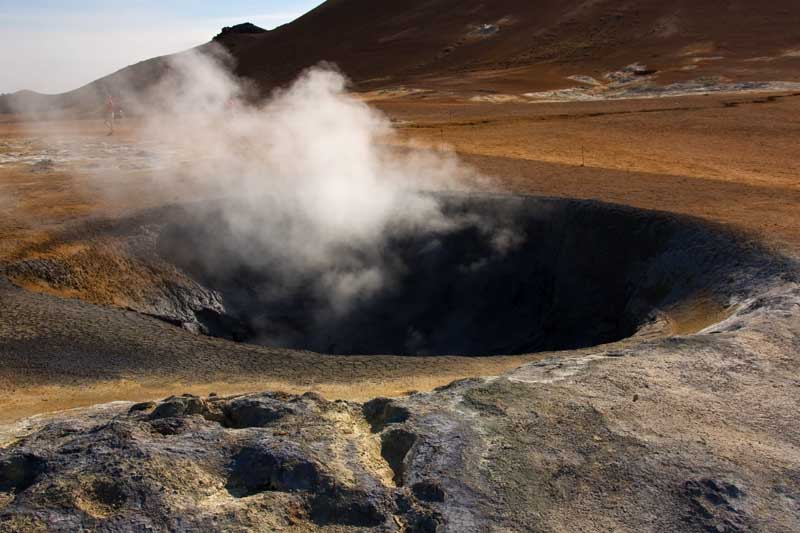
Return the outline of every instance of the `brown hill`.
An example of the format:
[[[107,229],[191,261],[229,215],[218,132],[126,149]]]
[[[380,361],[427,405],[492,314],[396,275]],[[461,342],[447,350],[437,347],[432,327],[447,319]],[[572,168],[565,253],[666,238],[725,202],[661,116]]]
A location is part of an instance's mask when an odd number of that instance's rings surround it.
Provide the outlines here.
[[[253,80],[265,95],[274,87],[288,82],[305,68],[324,60],[337,64],[361,90],[403,86],[472,93],[541,91],[577,85],[568,77],[578,75],[602,79],[605,74],[637,62],[644,73],[657,73],[655,81],[662,84],[715,77],[727,81],[800,81],[800,5],[794,0],[755,2],[751,0],[678,0],[670,3],[657,0],[494,0],[418,0],[379,2],[368,0],[329,0],[293,22],[268,32],[248,24],[229,28],[214,39],[230,51],[238,63],[237,74]],[[12,102],[27,110],[71,110],[86,113],[102,108],[103,95],[109,91],[140,91],[159,79],[165,68],[164,58],[156,58],[131,66],[64,95],[50,96],[30,94],[0,97],[0,112],[8,111]]]
[[[412,83],[459,88],[516,87],[526,90],[540,90],[575,85],[565,77],[578,74],[597,76],[635,62],[645,63],[650,69],[665,70],[664,82],[711,74],[742,80],[777,79],[791,81],[800,80],[800,4],[791,0],[764,2],[720,0],[680,0],[668,3],[657,0],[612,1],[608,0],[498,0],[489,3],[476,0],[415,0],[403,2],[376,2],[369,0],[330,0],[294,22],[267,33],[249,43],[234,42],[229,45],[239,61],[239,73],[258,81],[263,88],[287,82],[304,68],[324,59],[336,63],[360,86],[369,88]]]

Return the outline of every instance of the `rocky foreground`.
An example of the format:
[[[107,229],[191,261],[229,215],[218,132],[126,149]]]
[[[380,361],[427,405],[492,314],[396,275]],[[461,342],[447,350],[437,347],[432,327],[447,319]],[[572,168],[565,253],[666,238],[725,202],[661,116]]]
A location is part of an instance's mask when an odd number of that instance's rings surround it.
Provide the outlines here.
[[[311,393],[300,396],[268,393],[227,398],[180,396],[154,403],[110,405],[30,419],[5,432],[0,461],[0,531],[305,531],[315,528],[332,531],[800,531],[800,379],[796,371],[800,354],[800,288],[794,275],[784,274],[742,304],[735,315],[697,335],[656,340],[639,340],[572,353],[566,357],[530,364],[504,376],[461,381],[436,391],[364,403],[331,402]]]
[[[462,380],[433,391],[365,402],[329,401],[313,393],[297,396],[275,392],[230,397],[185,395],[139,404],[120,402],[30,418],[0,429],[0,531],[414,531],[490,532],[529,531],[800,531],[800,267],[795,259],[774,255],[764,248],[694,230],[673,239],[650,270],[640,269],[639,286],[656,295],[681,286],[681,298],[662,302],[634,336],[619,342],[571,351],[524,365],[502,375]],[[233,373],[242,349],[273,374],[287,367],[298,373],[342,371],[355,361],[376,372],[400,359],[339,357],[269,351],[196,335],[139,315],[7,288],[0,352],[6,367],[20,377],[46,368],[59,375],[100,367],[105,371],[172,365],[203,373],[203,349],[213,345],[220,355],[216,364]],[[698,333],[663,335],[671,319]],[[709,298],[727,310],[716,315],[701,306]],[[718,318],[699,327],[680,315]],[[573,298],[573,305],[592,306],[604,298]],[[599,272],[594,261],[586,261],[586,275]],[[177,339],[168,352],[159,339]],[[613,248],[596,247],[598,259]],[[435,359],[412,359],[433,366]]]

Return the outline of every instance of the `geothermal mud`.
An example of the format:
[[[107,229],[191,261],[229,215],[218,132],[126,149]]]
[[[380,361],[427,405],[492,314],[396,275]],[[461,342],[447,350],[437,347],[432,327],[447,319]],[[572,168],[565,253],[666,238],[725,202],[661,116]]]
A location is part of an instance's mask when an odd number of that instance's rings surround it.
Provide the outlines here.
[[[447,231],[392,237],[378,250],[344,246],[336,250],[338,275],[347,275],[346,270],[380,269],[386,281],[378,292],[354,296],[339,307],[316,281],[329,272],[297,272],[289,262],[271,258],[272,249],[259,247],[257,232],[275,229],[254,227],[251,234],[234,233],[219,210],[207,205],[188,208],[160,230],[157,243],[158,256],[179,268],[200,286],[218,296],[213,305],[191,309],[198,330],[207,334],[250,343],[329,353],[427,355],[445,354],[476,355],[516,354],[581,348],[616,341],[656,327],[666,311],[703,292],[716,294],[723,303],[732,273],[753,254],[732,236],[687,218],[587,201],[517,197],[444,195],[437,197],[447,218],[459,222]],[[299,234],[288,220],[285,235]]]

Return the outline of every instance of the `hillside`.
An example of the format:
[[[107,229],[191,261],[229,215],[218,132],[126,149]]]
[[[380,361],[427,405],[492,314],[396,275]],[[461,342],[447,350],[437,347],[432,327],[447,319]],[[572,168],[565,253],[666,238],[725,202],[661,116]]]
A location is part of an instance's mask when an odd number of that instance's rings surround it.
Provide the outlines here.
[[[473,0],[416,0],[409,2],[374,2],[367,0],[331,0],[292,23],[262,35],[247,46],[237,43],[230,46],[239,61],[239,74],[257,80],[263,88],[287,82],[302,69],[323,59],[336,63],[361,86],[370,88],[415,83],[437,87],[478,89],[512,87],[527,90],[542,90],[573,85],[566,77],[578,74],[598,76],[638,61],[662,72],[663,81],[685,80],[702,75],[721,75],[736,80],[800,80],[800,7],[794,2],[782,0],[766,3],[715,0],[664,2],[649,0],[618,2],[603,0],[498,0],[490,3]]]
[[[62,116],[79,116],[89,114],[94,115],[102,112],[107,95],[112,94],[116,99],[125,101],[126,95],[141,93],[159,80],[167,68],[168,55],[143,61],[120,70],[73,91],[57,95],[50,95],[27,91],[21,91],[7,95],[0,95],[0,114],[17,112],[39,118],[56,118]]]
[[[353,81],[358,91],[410,86],[423,89],[470,94],[543,91],[596,83],[628,65],[638,64],[635,75],[645,74],[659,84],[709,80],[729,82],[774,81],[800,82],[800,7],[791,0],[764,2],[717,0],[662,2],[655,0],[630,0],[622,3],[608,0],[499,0],[489,3],[476,0],[413,0],[405,2],[376,2],[368,0],[330,0],[291,23],[267,32],[253,26],[241,25],[221,33],[214,39],[228,49],[237,63],[237,74],[254,81],[263,94],[295,77],[302,70],[323,60],[337,64]],[[49,96],[26,92],[0,97],[0,112],[9,112],[12,103],[23,110],[68,110],[74,113],[93,113],[100,109],[106,92],[139,92],[159,79],[166,68],[164,58],[155,58],[126,68],[69,93]]]

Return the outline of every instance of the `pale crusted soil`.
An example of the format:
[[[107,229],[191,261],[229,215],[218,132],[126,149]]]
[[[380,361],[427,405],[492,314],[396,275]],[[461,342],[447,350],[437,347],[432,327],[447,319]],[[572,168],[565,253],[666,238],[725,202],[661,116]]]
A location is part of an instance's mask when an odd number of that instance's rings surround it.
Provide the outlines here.
[[[327,402],[313,395],[260,394],[234,399],[181,397],[143,405],[118,404],[35,419],[2,430],[7,447],[0,454],[0,466],[16,473],[0,492],[0,527],[7,531],[72,530],[123,531],[144,526],[156,531],[230,530],[321,531],[681,531],[698,532],[793,531],[800,527],[800,437],[797,418],[800,383],[794,373],[800,335],[797,319],[800,295],[796,277],[765,280],[761,291],[742,301],[735,315],[698,335],[596,348],[528,364],[500,377],[463,380],[432,392],[365,403]]]

